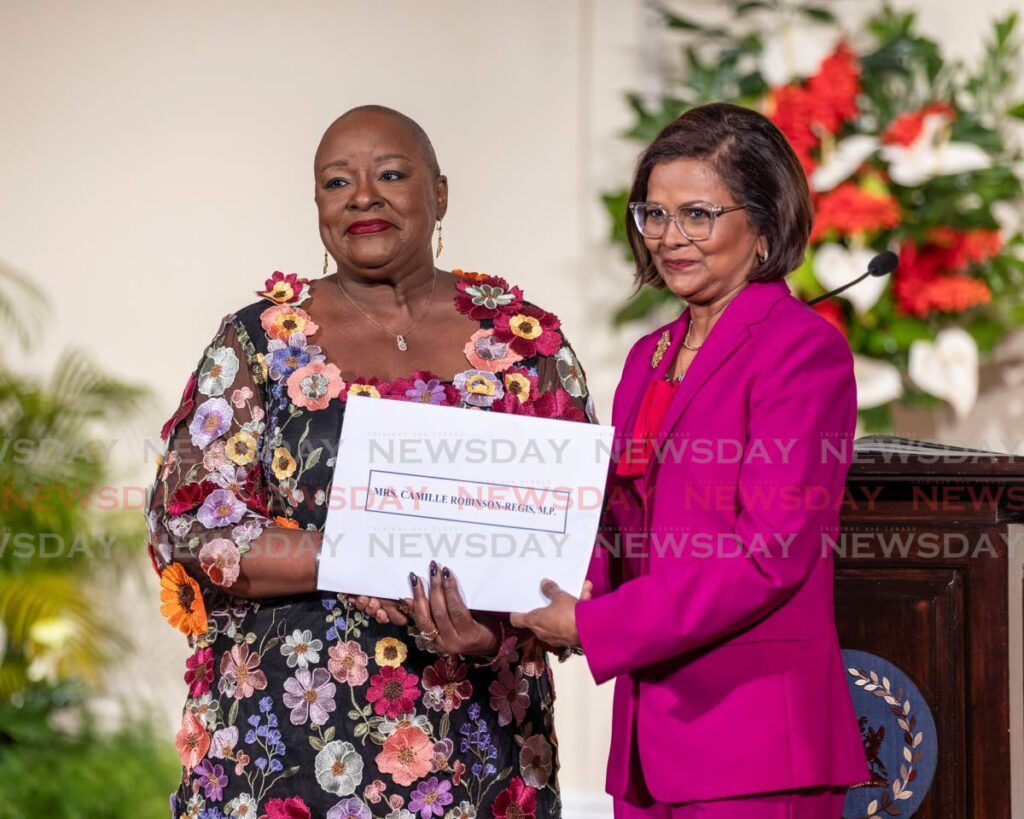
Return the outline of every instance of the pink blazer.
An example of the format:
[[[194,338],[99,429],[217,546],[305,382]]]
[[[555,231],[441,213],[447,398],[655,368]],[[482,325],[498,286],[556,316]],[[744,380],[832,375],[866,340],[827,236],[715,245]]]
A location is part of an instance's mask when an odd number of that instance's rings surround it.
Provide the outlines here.
[[[842,666],[834,619],[832,541],[838,535],[839,507],[852,454],[856,404],[851,352],[843,335],[792,295],[784,282],[748,284],[725,309],[678,388],[657,441],[663,452],[638,480],[611,476],[602,539],[632,556],[633,576],[623,581],[624,559],[598,548],[588,577],[595,583],[595,598],[576,605],[578,628],[586,659],[597,684],[616,678],[607,791],[629,799],[639,775],[658,802],[678,803],[819,786],[844,786],[867,779],[867,765]],[[630,352],[615,396],[613,416],[617,439],[629,438],[647,383],[665,374],[687,329],[688,309],[675,321],[639,340]],[[651,365],[665,329],[671,340],[659,363]]]

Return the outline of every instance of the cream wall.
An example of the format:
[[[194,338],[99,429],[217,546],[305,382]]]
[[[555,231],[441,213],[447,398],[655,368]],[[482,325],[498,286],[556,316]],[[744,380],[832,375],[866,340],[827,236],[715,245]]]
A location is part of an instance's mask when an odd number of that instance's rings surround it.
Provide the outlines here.
[[[252,300],[252,290],[274,269],[318,275],[322,256],[312,201],[311,157],[320,133],[337,113],[364,102],[391,105],[418,119],[431,135],[452,190],[442,263],[506,275],[562,318],[581,355],[604,418],[629,338],[607,330],[607,312],[628,290],[628,269],[604,244],[606,225],[597,194],[626,180],[635,148],[616,138],[629,119],[620,98],[624,88],[657,90],[656,67],[663,42],[653,35],[643,0],[434,0],[275,2],[271,0],[184,0],[171,4],[145,0],[0,0],[0,192],[0,259],[42,283],[53,297],[53,315],[37,362],[45,365],[67,343],[86,348],[119,376],[150,384],[158,396],[151,416],[125,432],[118,450],[133,481],[148,479],[149,463],[139,439],[159,427],[222,314]],[[594,688],[581,661],[560,668],[559,728],[563,751],[563,785],[573,793],[575,815],[598,816],[607,803],[585,801],[603,782],[610,690]],[[120,596],[122,609],[135,625],[140,651],[118,678],[162,703],[171,726],[185,694],[180,674],[185,650],[159,619],[152,577],[145,571]],[[1012,0],[975,0],[969,17],[955,0],[918,2],[926,29],[966,56],[993,15],[1013,8]],[[677,2],[683,13],[699,13],[707,3]],[[839,3],[852,17],[870,3]]]

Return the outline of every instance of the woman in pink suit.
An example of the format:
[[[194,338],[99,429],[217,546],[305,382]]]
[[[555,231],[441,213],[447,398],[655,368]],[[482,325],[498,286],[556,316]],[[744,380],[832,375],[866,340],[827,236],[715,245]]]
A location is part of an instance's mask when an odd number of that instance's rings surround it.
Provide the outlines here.
[[[849,344],[837,330],[791,294],[783,278],[803,262],[813,214],[805,176],[788,142],[767,118],[728,103],[694,108],[664,129],[638,161],[627,225],[640,283],[666,288],[688,305],[681,317],[637,341],[628,356],[614,402],[613,417],[620,453],[609,483],[604,536],[591,567],[592,598],[579,600],[546,581],[544,588],[553,603],[512,620],[553,645],[581,645],[596,683],[617,679],[607,789],[615,798],[616,816],[676,819],[840,819],[846,786],[866,778],[865,757],[844,675],[834,620],[832,551],[855,427],[855,385]]]

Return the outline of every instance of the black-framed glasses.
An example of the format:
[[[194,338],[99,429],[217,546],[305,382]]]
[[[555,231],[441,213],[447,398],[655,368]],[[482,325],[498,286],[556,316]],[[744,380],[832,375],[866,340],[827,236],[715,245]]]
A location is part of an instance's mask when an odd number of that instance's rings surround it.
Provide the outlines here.
[[[719,206],[702,203],[681,205],[675,213],[670,213],[665,206],[651,202],[630,202],[628,206],[637,228],[644,237],[655,239],[663,237],[671,220],[675,221],[676,227],[684,237],[691,241],[697,242],[707,240],[711,236],[715,222],[720,215],[745,208],[745,204],[730,206]]]

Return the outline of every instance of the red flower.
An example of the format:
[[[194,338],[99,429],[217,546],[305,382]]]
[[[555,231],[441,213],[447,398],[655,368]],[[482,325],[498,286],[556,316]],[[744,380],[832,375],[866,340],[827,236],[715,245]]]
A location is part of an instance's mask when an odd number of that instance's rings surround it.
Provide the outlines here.
[[[846,336],[846,328],[844,319],[841,308],[834,301],[826,300],[813,306],[813,309]]]
[[[481,278],[462,278],[456,282],[458,293],[455,298],[456,307],[462,313],[475,320],[491,319],[499,313],[516,313],[523,305],[523,295],[520,288],[511,286],[504,278],[493,276],[486,276]]]
[[[168,513],[172,516],[178,516],[201,505],[211,493],[220,487],[208,480],[183,484],[174,491],[167,506]]]
[[[265,282],[265,290],[257,291],[257,295],[279,304],[291,304],[300,303],[308,291],[309,280],[300,277],[296,274],[284,274],[276,270]]]
[[[953,270],[961,270],[973,263],[981,263],[997,255],[1002,247],[1002,239],[998,231],[981,229],[965,231],[960,231],[947,227],[940,227],[932,230],[929,235],[931,242],[948,250],[948,267]]]
[[[566,420],[577,422],[582,422],[586,420],[585,412],[577,406],[570,395],[562,387],[553,391],[542,393],[534,404],[537,415],[541,417]]]
[[[497,314],[494,319],[494,335],[498,341],[508,344],[511,349],[525,359],[538,355],[554,355],[561,345],[560,320],[554,315],[532,305],[524,306],[513,314],[505,313]]]
[[[240,499],[251,509],[264,516],[268,514],[268,508],[263,492],[262,469],[261,464],[257,463],[247,472],[244,484],[239,494]]]
[[[161,439],[167,440],[179,423],[187,417],[191,411],[194,405],[194,395],[198,382],[194,372],[189,378],[187,382],[178,408],[165,423],[161,430]]]
[[[371,679],[369,689],[366,694],[367,701],[374,704],[374,711],[392,720],[402,714],[413,711],[419,692],[418,686],[419,678],[399,666],[397,667],[385,667]]]
[[[864,190],[854,183],[847,182],[818,198],[816,205],[816,215],[810,238],[811,243],[818,241],[832,230],[843,236],[860,233],[873,232],[896,227],[900,221],[900,213],[897,201],[891,195],[878,195]]]
[[[345,383],[339,394],[339,400],[345,402],[350,395],[364,395],[372,398],[393,397],[394,392],[394,385],[388,382],[384,382],[377,378],[370,378]]]
[[[859,109],[856,99],[860,91],[860,68],[854,54],[847,44],[841,42],[832,54],[823,61],[817,73],[808,79],[805,85],[789,85],[772,89],[765,101],[764,112],[789,140],[807,176],[813,172],[815,165],[812,153],[818,146],[823,132],[836,134],[843,124],[857,116]]]
[[[927,242],[922,245],[908,243],[902,246],[900,253],[900,266],[894,282],[893,291],[899,308],[906,314],[924,316],[934,311],[945,312],[959,312],[991,300],[991,291],[983,281],[963,274],[973,264],[981,263],[999,253],[1003,243],[997,231],[985,230],[957,231],[951,227],[935,228],[929,233]]]
[[[969,276],[959,275],[942,276],[930,282],[920,283],[912,289],[908,288],[901,292],[900,306],[905,312],[921,317],[933,312],[950,312],[959,313],[977,305],[990,302],[992,295],[991,290],[984,282]]]
[[[895,144],[909,147],[915,143],[923,131],[925,119],[930,115],[938,114],[944,116],[951,124],[956,118],[955,110],[946,102],[935,102],[917,111],[900,115],[892,122],[883,134],[882,141],[886,144]]]
[[[494,402],[491,406],[491,411],[501,413],[530,416],[581,422],[586,421],[586,414],[574,402],[572,397],[562,387],[552,391],[541,393],[535,401],[529,401],[521,402],[516,396],[506,392],[502,399]]]
[[[538,384],[539,380],[538,376],[531,374],[527,368],[519,367],[510,367],[503,372],[502,377],[505,395],[510,395],[515,398],[521,403],[535,401],[539,398]]]
[[[819,145],[819,138],[813,129],[815,111],[813,101],[804,87],[792,85],[772,89],[765,102],[764,113],[784,134],[793,148],[805,172],[809,177],[816,165],[810,153]]]
[[[211,647],[197,649],[195,653],[186,659],[186,671],[184,675],[184,680],[189,686],[189,697],[200,697],[209,692],[213,676],[214,655]]]
[[[530,819],[536,815],[536,789],[526,785],[523,779],[516,777],[511,782],[509,787],[499,793],[492,806],[492,816],[496,819]]]
[[[807,81],[807,90],[814,106],[814,122],[830,133],[836,133],[844,123],[855,118],[860,113],[856,99],[861,90],[860,79],[860,69],[855,55],[846,43],[840,43],[832,54],[824,60],[818,72]]]
[[[459,401],[459,391],[453,384],[442,382],[439,376],[425,369],[424,371],[415,371],[407,378],[398,379],[388,384],[389,391],[386,395],[390,398],[402,400],[418,400],[426,402],[428,396],[415,399],[406,394],[411,391],[417,391],[416,382],[420,381],[425,385],[434,380],[438,380],[438,389],[444,389],[444,405],[456,405]]]
[[[433,665],[426,668],[423,673],[423,681],[424,689],[437,688],[441,689],[441,697],[438,703],[439,710],[450,712],[458,709],[464,700],[468,699],[472,694],[472,684],[467,680],[468,668],[453,657],[446,657],[439,660]]]
[[[266,819],[311,819],[311,811],[300,797],[292,797],[288,799],[270,799],[265,805],[266,813]]]

